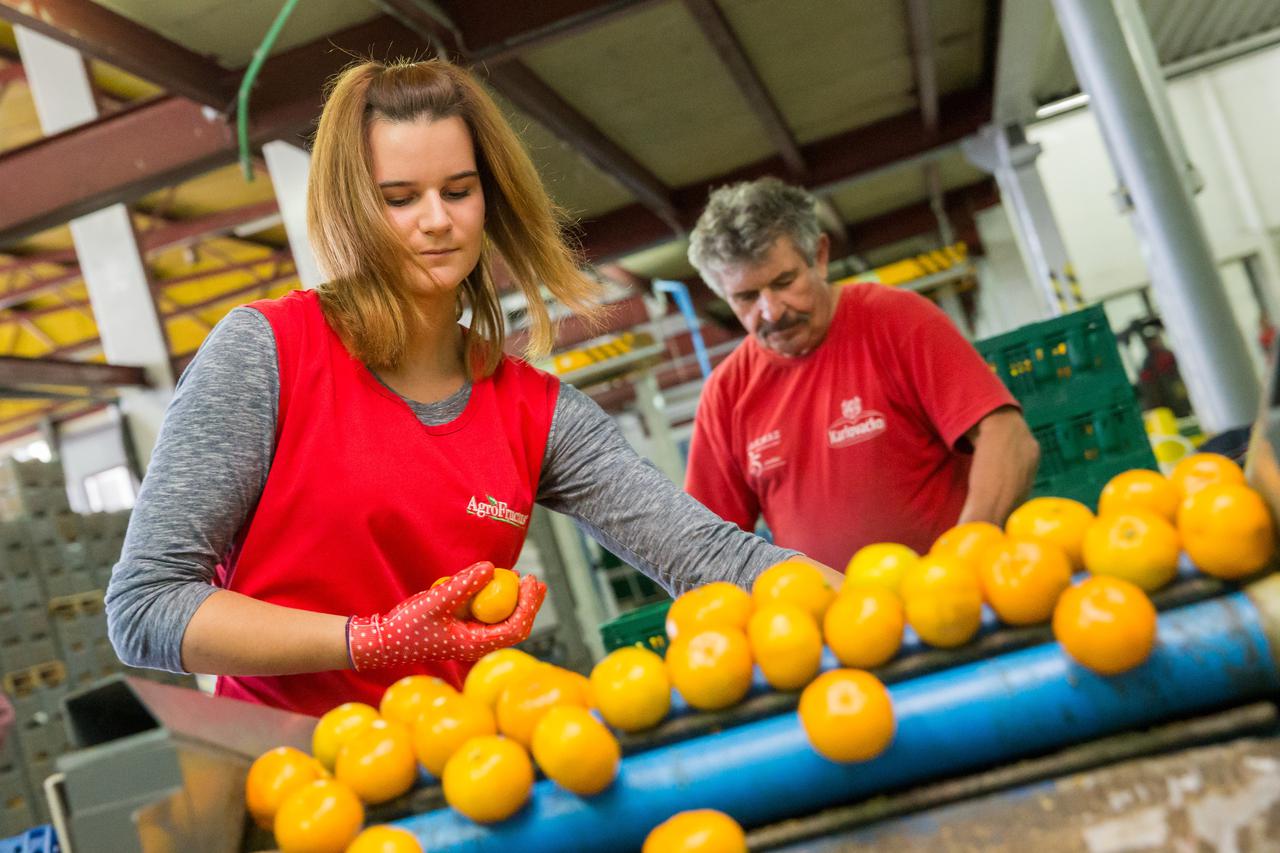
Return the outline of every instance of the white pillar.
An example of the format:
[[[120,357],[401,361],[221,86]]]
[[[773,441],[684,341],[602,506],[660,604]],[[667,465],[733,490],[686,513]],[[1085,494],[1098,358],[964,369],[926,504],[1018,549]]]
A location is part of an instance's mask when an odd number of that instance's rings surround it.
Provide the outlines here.
[[[292,253],[297,273],[304,288],[312,289],[324,281],[309,241],[306,220],[306,203],[310,156],[308,152],[286,141],[276,140],[264,144],[262,149]]]
[[[149,280],[127,207],[119,203],[71,221],[70,227],[107,362],[145,367],[153,389],[121,388],[121,401],[136,452],[143,467],[149,459],[166,405],[172,393],[173,381],[167,338],[152,295]],[[75,50],[35,32],[15,26],[17,42],[42,128],[48,135],[98,119],[96,100],[83,58]],[[128,156],[128,152],[104,152],[104,156]],[[92,168],[89,164],[69,164],[68,168]]]

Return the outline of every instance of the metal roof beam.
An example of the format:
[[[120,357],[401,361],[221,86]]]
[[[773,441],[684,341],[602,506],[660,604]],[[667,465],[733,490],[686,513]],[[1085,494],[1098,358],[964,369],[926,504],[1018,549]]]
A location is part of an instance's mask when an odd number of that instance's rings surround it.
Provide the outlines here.
[[[800,151],[799,146],[778,106],[768,91],[725,16],[715,0],[684,0],[684,5],[711,45],[736,86],[777,150],[792,177],[801,179],[809,168]]]
[[[17,387],[32,385],[107,387],[130,386],[149,387],[149,382],[143,367],[93,363],[50,358],[26,358],[14,356],[0,356],[0,386]]]
[[[437,5],[444,10],[462,42],[460,46],[471,60],[477,62],[494,62],[512,59],[520,53],[579,34],[628,14],[659,4],[663,0],[545,0],[541,2],[511,3],[506,0],[438,0],[434,3],[417,0],[398,0],[397,5],[409,4],[419,7],[424,15],[435,18],[428,7]]]
[[[217,64],[90,0],[41,0],[34,4],[29,0],[0,0],[0,17],[14,25],[35,31],[74,48],[86,57],[101,60],[163,87],[168,91],[220,109],[230,103],[235,94],[235,83],[229,72]]]

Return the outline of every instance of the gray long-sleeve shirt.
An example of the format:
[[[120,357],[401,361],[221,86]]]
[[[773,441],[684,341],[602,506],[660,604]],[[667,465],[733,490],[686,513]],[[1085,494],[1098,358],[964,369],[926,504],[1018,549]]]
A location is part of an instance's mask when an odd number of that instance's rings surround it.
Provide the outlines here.
[[[210,334],[180,380],[165,416],[130,524],[119,563],[114,568],[105,601],[110,636],[119,657],[129,665],[182,672],[181,641],[193,613],[216,588],[213,583],[216,566],[257,503],[269,473],[274,449],[279,381],[274,333],[264,315],[244,306],[233,310]],[[719,579],[747,586],[761,570],[796,553],[778,548],[720,519],[680,490],[631,448],[610,418],[590,398],[562,384],[553,416],[536,500],[540,504],[573,517],[593,537],[673,593]],[[449,398],[428,404],[406,401],[424,425],[449,423],[463,411],[471,394],[469,384]]]

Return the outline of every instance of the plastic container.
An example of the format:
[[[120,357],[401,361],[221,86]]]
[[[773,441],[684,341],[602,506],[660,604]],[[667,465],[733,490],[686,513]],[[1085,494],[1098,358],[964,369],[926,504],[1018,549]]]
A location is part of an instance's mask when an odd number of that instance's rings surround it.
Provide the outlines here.
[[[23,834],[5,839],[0,839],[0,853],[58,853],[61,849],[52,826],[44,825],[29,830]]]
[[[1120,358],[1115,338],[1102,307],[1094,306],[1074,313],[1028,325],[1016,330],[977,342],[975,346],[990,366],[1029,413],[1046,409],[1051,410],[1100,393],[1108,393],[1119,386],[1130,387]]]
[[[601,625],[600,631],[604,647],[607,652],[627,646],[637,645],[665,656],[668,641],[665,625],[667,613],[672,603],[671,601],[663,601],[638,608]]]

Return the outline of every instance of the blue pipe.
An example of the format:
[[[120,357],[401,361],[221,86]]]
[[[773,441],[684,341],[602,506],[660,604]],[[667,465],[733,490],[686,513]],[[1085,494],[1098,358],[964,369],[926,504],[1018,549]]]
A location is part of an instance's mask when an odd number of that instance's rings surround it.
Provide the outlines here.
[[[1073,664],[1055,644],[1044,644],[890,686],[898,727],[893,745],[880,757],[864,764],[840,765],[823,759],[811,749],[794,712],[625,758],[615,784],[603,794],[587,800],[568,793],[548,781],[538,782],[530,803],[515,818],[489,827],[475,824],[446,808],[399,821],[429,850],[474,853],[485,851],[592,851],[607,846],[638,849],[649,830],[679,810],[719,808],[748,826],[758,826],[933,778],[950,776],[1229,703],[1253,700],[1280,688],[1280,678],[1254,606],[1244,594],[1236,593],[1160,614],[1157,649],[1145,664],[1119,677],[1103,678]]]
[[[655,279],[652,283],[656,292],[671,294],[690,331],[696,358],[704,379],[711,374],[711,365],[701,333],[698,319],[687,287],[682,281]]]

